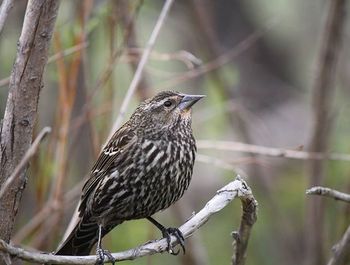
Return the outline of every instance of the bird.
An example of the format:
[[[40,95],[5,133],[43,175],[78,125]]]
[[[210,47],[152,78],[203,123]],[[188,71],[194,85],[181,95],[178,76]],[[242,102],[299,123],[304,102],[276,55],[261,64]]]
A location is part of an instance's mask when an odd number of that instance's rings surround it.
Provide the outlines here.
[[[166,228],[151,216],[167,208],[180,199],[188,188],[191,181],[197,148],[191,125],[192,119],[192,106],[205,96],[184,94],[176,91],[161,91],[153,97],[141,102],[129,119],[113,135],[102,150],[89,175],[83,187],[78,209],[79,215],[79,221],[67,238],[58,248],[54,255],[89,255],[92,249],[96,243],[97,264],[103,264],[106,255],[114,264],[114,259],[108,250],[102,248],[101,239],[115,227],[125,221],[146,218],[160,230],[167,241],[167,251],[176,256],[179,252],[173,250],[170,243],[172,234],[176,238],[185,254],[184,237],[178,228]]]

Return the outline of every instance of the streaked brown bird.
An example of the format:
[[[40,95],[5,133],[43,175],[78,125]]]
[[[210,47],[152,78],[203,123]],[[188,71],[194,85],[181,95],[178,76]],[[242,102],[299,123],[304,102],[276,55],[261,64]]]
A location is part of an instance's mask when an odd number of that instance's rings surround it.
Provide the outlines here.
[[[167,208],[181,198],[190,183],[196,154],[196,146],[191,127],[191,107],[204,96],[200,95],[188,95],[171,91],[164,91],[140,104],[127,122],[118,130],[114,134],[101,153],[91,171],[90,176],[83,188],[79,208],[79,222],[55,254],[60,255],[88,255],[93,247],[97,243],[96,251],[98,263],[103,263],[104,257],[113,258],[110,253],[101,247],[101,239],[116,226],[127,220],[146,218],[161,230],[163,237],[167,238],[168,245],[167,250],[174,255],[179,253],[172,250],[170,243],[170,235],[175,236],[185,252],[183,234],[176,228],[166,228],[151,217],[155,213]]]

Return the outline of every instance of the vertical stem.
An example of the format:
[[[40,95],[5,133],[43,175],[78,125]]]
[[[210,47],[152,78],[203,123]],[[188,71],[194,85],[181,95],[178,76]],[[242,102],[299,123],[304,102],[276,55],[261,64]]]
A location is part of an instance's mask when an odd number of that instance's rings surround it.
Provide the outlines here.
[[[30,0],[28,2],[21,34],[19,41],[17,55],[10,80],[9,93],[6,106],[1,133],[0,172],[0,185],[1,187],[20,161],[26,151],[29,147],[32,140],[34,127],[37,117],[37,113],[40,90],[43,85],[42,78],[44,69],[47,62],[49,47],[60,1],[52,0]],[[0,201],[0,237],[8,242],[10,239],[14,223],[21,197],[26,181],[25,170],[17,180],[13,182]]]
[[[14,4],[14,0],[3,0],[1,5],[0,8],[0,35],[2,31],[5,24],[5,22]]]
[[[166,0],[162,10],[155,25],[150,37],[148,41],[145,49],[142,55],[139,63],[125,97],[122,103],[119,114],[111,130],[107,141],[111,138],[113,134],[119,127],[124,118],[127,108],[132,97],[141,79],[143,70],[145,66],[151,52],[155,44],[157,38],[159,34],[161,28],[169,12],[174,0]]]
[[[324,30],[323,40],[317,63],[317,68],[314,82],[312,90],[313,96],[312,100],[313,110],[313,125],[310,152],[327,152],[330,135],[331,123],[332,105],[334,94],[334,78],[339,55],[342,36],[342,32],[345,19],[345,0],[331,0],[327,20]],[[307,264],[315,265],[318,264],[324,264],[323,227],[324,213],[322,199],[318,197],[314,197],[308,200],[307,211],[307,249],[308,253],[307,258]],[[321,185],[325,177],[326,160],[310,160],[309,163],[310,186]]]
[[[118,12],[119,10],[120,12],[121,22],[124,28],[129,28],[130,34],[129,32],[128,38],[126,42],[128,48],[135,48],[139,46],[137,40],[137,38],[135,28],[135,23],[134,23],[132,14],[130,12],[129,4],[130,2],[126,0],[121,0],[118,2],[119,6]],[[141,100],[144,100],[150,97],[150,91],[148,81],[145,75],[142,75],[136,89],[136,91],[138,95]],[[130,61],[130,65],[133,71],[136,72],[138,65],[140,61],[140,57],[138,53],[134,56],[136,56],[137,60],[132,60]]]

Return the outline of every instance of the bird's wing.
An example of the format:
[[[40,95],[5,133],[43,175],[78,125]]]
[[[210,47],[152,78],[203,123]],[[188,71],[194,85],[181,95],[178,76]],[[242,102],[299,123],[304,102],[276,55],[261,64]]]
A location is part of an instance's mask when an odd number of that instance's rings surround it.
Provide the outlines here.
[[[137,141],[137,137],[134,131],[130,130],[130,126],[123,126],[115,133],[100,154],[90,173],[90,178],[86,182],[83,187],[82,192],[81,202],[79,208],[80,213],[85,208],[87,199],[89,198],[89,196],[98,184],[108,171],[113,163],[123,151]]]

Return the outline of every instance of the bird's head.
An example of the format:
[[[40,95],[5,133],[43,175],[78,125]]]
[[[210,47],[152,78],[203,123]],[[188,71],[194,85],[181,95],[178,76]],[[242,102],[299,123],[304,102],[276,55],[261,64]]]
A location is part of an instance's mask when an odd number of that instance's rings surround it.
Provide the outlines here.
[[[183,94],[178,92],[170,91],[164,91],[159,93],[152,98],[148,99],[141,103],[136,111],[143,117],[141,122],[143,126],[148,127],[160,127],[158,128],[171,127],[176,123],[180,122],[191,123],[191,109],[194,104],[205,96],[201,95],[191,95]]]

